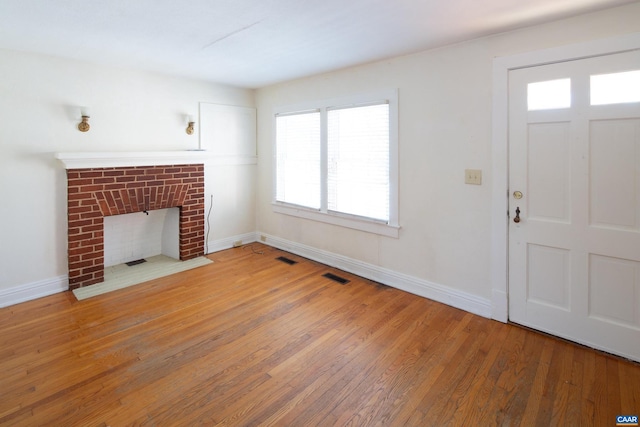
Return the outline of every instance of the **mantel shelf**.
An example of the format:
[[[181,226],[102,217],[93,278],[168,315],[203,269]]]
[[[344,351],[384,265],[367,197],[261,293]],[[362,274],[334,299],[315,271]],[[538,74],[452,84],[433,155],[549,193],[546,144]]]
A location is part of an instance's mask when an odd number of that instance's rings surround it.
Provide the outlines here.
[[[102,168],[111,167],[154,166],[180,164],[192,164],[207,163],[231,165],[256,164],[257,160],[256,156],[226,156],[216,155],[206,151],[197,151],[166,151],[144,152],[66,152],[56,153],[55,157],[63,163],[66,169]]]

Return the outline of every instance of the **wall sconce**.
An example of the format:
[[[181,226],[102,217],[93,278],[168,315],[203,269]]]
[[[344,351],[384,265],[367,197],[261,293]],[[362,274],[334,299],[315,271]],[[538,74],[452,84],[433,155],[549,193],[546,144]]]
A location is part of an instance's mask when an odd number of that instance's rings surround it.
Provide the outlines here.
[[[194,129],[195,121],[194,117],[189,115],[190,116],[186,116],[187,125],[186,132],[188,135],[192,135],[194,133]]]
[[[86,107],[81,107],[80,109],[82,121],[78,124],[78,130],[82,132],[86,132],[90,130],[89,120],[90,116],[89,113],[89,109]]]

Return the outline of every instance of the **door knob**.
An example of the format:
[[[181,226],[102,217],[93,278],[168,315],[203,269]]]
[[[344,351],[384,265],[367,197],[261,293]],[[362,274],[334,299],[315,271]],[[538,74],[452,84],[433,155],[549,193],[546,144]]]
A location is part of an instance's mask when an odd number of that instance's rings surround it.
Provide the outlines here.
[[[516,216],[514,217],[514,221],[515,223],[519,223],[520,221],[520,216],[519,216],[521,211],[520,211],[519,207],[517,207],[515,213],[516,211]]]

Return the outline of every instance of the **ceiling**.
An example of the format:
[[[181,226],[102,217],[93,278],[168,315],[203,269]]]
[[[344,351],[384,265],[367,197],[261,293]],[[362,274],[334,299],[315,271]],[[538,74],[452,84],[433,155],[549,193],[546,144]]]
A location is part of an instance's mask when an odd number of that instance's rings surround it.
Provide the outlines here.
[[[0,48],[34,52],[109,65],[153,71],[251,88],[257,88],[283,81],[437,47],[482,36],[633,2],[638,0],[307,0],[106,0],[98,1],[76,0],[0,0]]]

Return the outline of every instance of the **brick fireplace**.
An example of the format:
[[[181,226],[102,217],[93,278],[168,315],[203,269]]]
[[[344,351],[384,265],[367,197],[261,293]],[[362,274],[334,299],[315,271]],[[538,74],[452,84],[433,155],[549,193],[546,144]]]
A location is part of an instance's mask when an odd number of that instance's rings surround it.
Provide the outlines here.
[[[205,235],[204,224],[204,164],[179,164],[175,165],[107,167],[67,169],[68,209],[68,252],[69,284],[70,290],[104,281],[104,217],[108,216],[176,207],[180,208],[179,231],[179,252],[181,261],[203,256]]]

